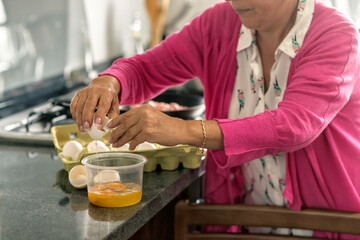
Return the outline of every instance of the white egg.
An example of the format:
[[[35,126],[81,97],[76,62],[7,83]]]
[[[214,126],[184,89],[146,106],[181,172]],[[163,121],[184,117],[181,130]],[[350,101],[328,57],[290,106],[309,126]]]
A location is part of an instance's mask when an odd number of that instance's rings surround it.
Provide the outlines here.
[[[169,146],[159,145],[158,143],[158,149],[169,148]],[[172,147],[172,146],[171,145],[171,147]]]
[[[94,178],[94,183],[96,184],[101,183],[116,182],[120,182],[120,176],[118,172],[114,170],[110,170],[111,169],[107,170],[101,170]]]
[[[73,186],[76,188],[85,188],[87,185],[86,170],[85,166],[81,165],[77,165],[72,168],[69,173],[69,177],[68,177],[71,184]]]
[[[108,147],[103,142],[98,140],[95,140],[91,142],[87,145],[88,150],[91,152],[103,152],[110,151]]]
[[[122,146],[120,147],[115,147],[111,146],[111,149],[114,151],[129,151],[129,146],[131,146],[127,143]]]
[[[68,157],[70,157],[73,161],[77,161],[79,160],[79,156],[81,152],[83,149],[83,147],[78,141],[74,140],[69,140],[64,146],[62,150],[62,152],[63,156]]]
[[[139,144],[136,149],[137,150],[147,150],[156,149],[156,146],[153,144],[148,142],[144,142],[144,143]]]
[[[109,118],[105,117],[103,124],[100,126],[96,126],[94,122],[93,123],[91,127],[87,132],[91,138],[95,140],[100,140],[103,136],[107,135],[106,134],[110,129],[106,127],[107,123],[110,121]]]

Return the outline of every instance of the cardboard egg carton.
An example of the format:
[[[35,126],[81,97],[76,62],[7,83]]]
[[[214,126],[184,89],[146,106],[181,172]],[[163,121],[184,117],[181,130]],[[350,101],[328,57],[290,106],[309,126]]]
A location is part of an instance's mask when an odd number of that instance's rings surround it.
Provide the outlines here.
[[[109,132],[101,140],[110,150],[110,152],[122,152],[138,154],[146,157],[148,160],[144,167],[144,172],[150,172],[155,171],[158,165],[160,166],[162,170],[174,170],[179,167],[180,163],[186,168],[194,169],[200,166],[203,155],[199,148],[187,145],[179,145],[170,147],[154,144],[155,149],[140,150],[136,149],[132,151],[128,150],[117,151],[110,146],[108,140],[111,133]],[[61,125],[52,127],[51,132],[54,144],[63,163],[65,170],[69,172],[74,166],[81,164],[81,160],[85,157],[97,153],[87,150],[87,145],[94,140],[88,134],[84,134],[79,131],[76,124],[71,124],[69,125]],[[65,144],[71,140],[77,140],[83,147],[77,160],[73,160],[69,157],[67,157],[62,154],[62,150]],[[101,154],[105,152],[97,152]]]

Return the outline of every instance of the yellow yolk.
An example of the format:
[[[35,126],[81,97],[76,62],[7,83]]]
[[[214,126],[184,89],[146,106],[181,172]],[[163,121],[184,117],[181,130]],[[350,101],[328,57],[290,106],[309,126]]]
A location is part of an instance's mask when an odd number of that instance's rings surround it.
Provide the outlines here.
[[[88,196],[90,202],[95,205],[103,207],[123,207],[133,205],[137,203],[141,200],[142,194],[141,186],[132,183],[128,183],[120,184],[122,183],[111,182],[113,183],[98,184],[94,185],[89,189]]]

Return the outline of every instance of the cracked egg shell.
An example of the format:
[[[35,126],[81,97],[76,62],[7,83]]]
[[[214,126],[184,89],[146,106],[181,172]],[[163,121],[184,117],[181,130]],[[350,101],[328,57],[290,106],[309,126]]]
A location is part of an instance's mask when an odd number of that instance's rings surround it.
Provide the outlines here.
[[[84,188],[87,186],[86,170],[85,166],[81,165],[76,165],[78,166],[75,166],[70,170],[68,178],[69,178],[69,182],[70,182],[72,186],[79,189]]]
[[[110,121],[109,118],[105,117],[103,124],[100,126],[96,126],[95,122],[94,121],[91,127],[87,132],[90,137],[95,140],[100,140],[103,136],[107,135],[106,134],[110,129],[106,127],[107,123]]]

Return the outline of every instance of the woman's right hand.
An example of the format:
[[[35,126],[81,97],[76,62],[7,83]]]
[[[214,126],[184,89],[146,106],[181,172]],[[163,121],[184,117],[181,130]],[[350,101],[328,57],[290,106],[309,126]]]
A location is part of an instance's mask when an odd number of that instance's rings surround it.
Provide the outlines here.
[[[119,114],[119,96],[121,89],[120,83],[115,77],[107,75],[103,75],[92,80],[88,86],[81,90],[77,91],[71,102],[70,106],[70,110],[73,118],[77,124],[80,132],[85,133],[87,129],[90,129],[94,121],[96,125],[102,125],[106,115],[111,119],[115,117]],[[95,112],[96,107],[97,111]]]

